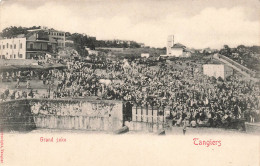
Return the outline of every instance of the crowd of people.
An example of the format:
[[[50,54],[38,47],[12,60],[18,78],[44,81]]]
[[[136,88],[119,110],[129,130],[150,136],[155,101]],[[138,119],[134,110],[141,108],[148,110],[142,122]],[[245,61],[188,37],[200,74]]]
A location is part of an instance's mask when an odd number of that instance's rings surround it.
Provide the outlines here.
[[[1,81],[5,80],[16,81],[16,88],[11,92],[7,89],[2,93],[1,98],[3,101],[9,98],[14,99],[31,97],[32,98],[50,98],[54,99],[61,98],[76,98],[94,96],[98,99],[105,100],[122,100],[130,103],[134,106],[143,107],[143,108],[152,107],[163,110],[170,110],[168,117],[174,119],[177,125],[185,120],[192,124],[202,124],[206,121],[212,126],[220,125],[224,122],[244,118],[248,121],[253,122],[259,121],[259,94],[260,96],[259,84],[242,78],[238,75],[234,75],[224,80],[220,78],[214,78],[203,75],[200,64],[193,61],[179,60],[159,63],[155,66],[150,66],[146,63],[141,64],[136,61],[129,62],[126,60],[108,60],[98,63],[89,63],[82,61],[68,60],[66,69],[56,69],[37,71],[23,71],[27,77],[26,90],[19,91],[19,78],[22,72],[2,72],[0,75]],[[36,79],[41,80],[42,85],[46,87],[45,93],[41,93],[36,89],[32,89],[30,82]]]

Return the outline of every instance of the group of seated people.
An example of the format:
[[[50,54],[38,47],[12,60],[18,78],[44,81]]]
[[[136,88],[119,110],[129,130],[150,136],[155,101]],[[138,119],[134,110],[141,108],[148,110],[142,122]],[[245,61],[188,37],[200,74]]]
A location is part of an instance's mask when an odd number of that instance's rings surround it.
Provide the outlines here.
[[[139,63],[134,61],[130,63],[123,61],[113,61],[101,63],[102,68],[93,67],[95,64],[90,65],[82,61],[75,61],[71,60],[67,69],[55,69],[29,74],[38,78],[47,86],[47,90],[43,97],[56,99],[59,98],[74,98],[91,96],[95,96],[99,99],[106,100],[119,100],[131,102],[134,106],[143,107],[155,107],[170,110],[171,117],[176,120],[176,124],[186,119],[190,122],[202,123],[204,119],[209,119],[210,125],[215,125],[224,120],[244,118],[248,121],[252,122],[259,121],[259,84],[244,79],[237,75],[232,76],[227,79],[215,79],[202,74],[201,68],[201,64],[192,61],[178,60],[171,62],[171,64],[163,63],[163,65],[151,66]],[[6,97],[6,91],[1,96],[2,99]],[[34,92],[32,91],[26,95],[33,96]],[[100,79],[107,80],[107,82],[101,82]],[[25,93],[19,95],[26,96]]]

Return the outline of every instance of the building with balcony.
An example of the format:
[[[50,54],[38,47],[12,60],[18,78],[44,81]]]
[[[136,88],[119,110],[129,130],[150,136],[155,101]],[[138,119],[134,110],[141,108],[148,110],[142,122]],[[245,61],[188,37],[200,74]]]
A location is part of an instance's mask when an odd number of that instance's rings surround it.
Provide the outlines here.
[[[7,39],[8,38],[2,39],[0,41],[0,58],[3,59],[44,59],[47,53],[49,54],[53,54],[57,53],[57,44],[58,46],[57,40],[53,39],[54,38],[49,37],[48,32],[47,32],[43,30],[39,30],[35,31],[31,31],[26,35],[19,35],[15,38]]]
[[[48,31],[48,35],[52,38],[56,40],[57,40],[58,47],[60,48],[64,48],[66,43],[65,40],[66,42],[65,32],[61,31],[58,31],[53,29],[49,29]]]
[[[41,30],[43,31],[39,31],[31,32],[30,33],[26,35],[26,59],[44,59],[46,54],[46,53],[51,51],[50,48],[52,48],[51,43],[49,39],[49,37],[48,32]]]

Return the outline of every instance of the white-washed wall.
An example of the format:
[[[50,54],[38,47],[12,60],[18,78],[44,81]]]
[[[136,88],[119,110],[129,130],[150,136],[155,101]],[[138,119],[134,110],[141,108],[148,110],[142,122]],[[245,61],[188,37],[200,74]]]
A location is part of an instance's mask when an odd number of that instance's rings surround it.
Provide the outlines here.
[[[116,130],[122,127],[123,125],[122,107],[122,103],[117,101],[69,101],[63,100],[59,101],[55,100],[49,100],[45,101],[30,101],[31,108],[34,118],[35,123],[37,128],[65,129],[91,130],[100,131],[111,131]]]

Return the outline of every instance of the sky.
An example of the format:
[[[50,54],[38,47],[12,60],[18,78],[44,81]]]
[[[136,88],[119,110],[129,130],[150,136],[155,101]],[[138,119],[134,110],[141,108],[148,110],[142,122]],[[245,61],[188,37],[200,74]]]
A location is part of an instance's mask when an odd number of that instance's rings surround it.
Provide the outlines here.
[[[120,0],[67,0],[63,1],[59,0],[54,1],[48,0],[32,0],[28,1],[20,0],[2,0],[0,4],[0,30],[10,26],[21,26],[25,27],[34,26],[45,26],[59,30],[74,33],[84,33],[88,35],[97,37],[98,40],[109,40],[113,39],[132,40],[144,43],[148,46],[155,47],[166,47],[167,35],[174,35],[175,43],[181,43],[190,48],[204,48],[208,47],[215,48],[221,48],[226,44],[232,47],[242,44],[249,46],[254,45],[260,45],[260,0],[162,0],[144,0],[140,1]]]

